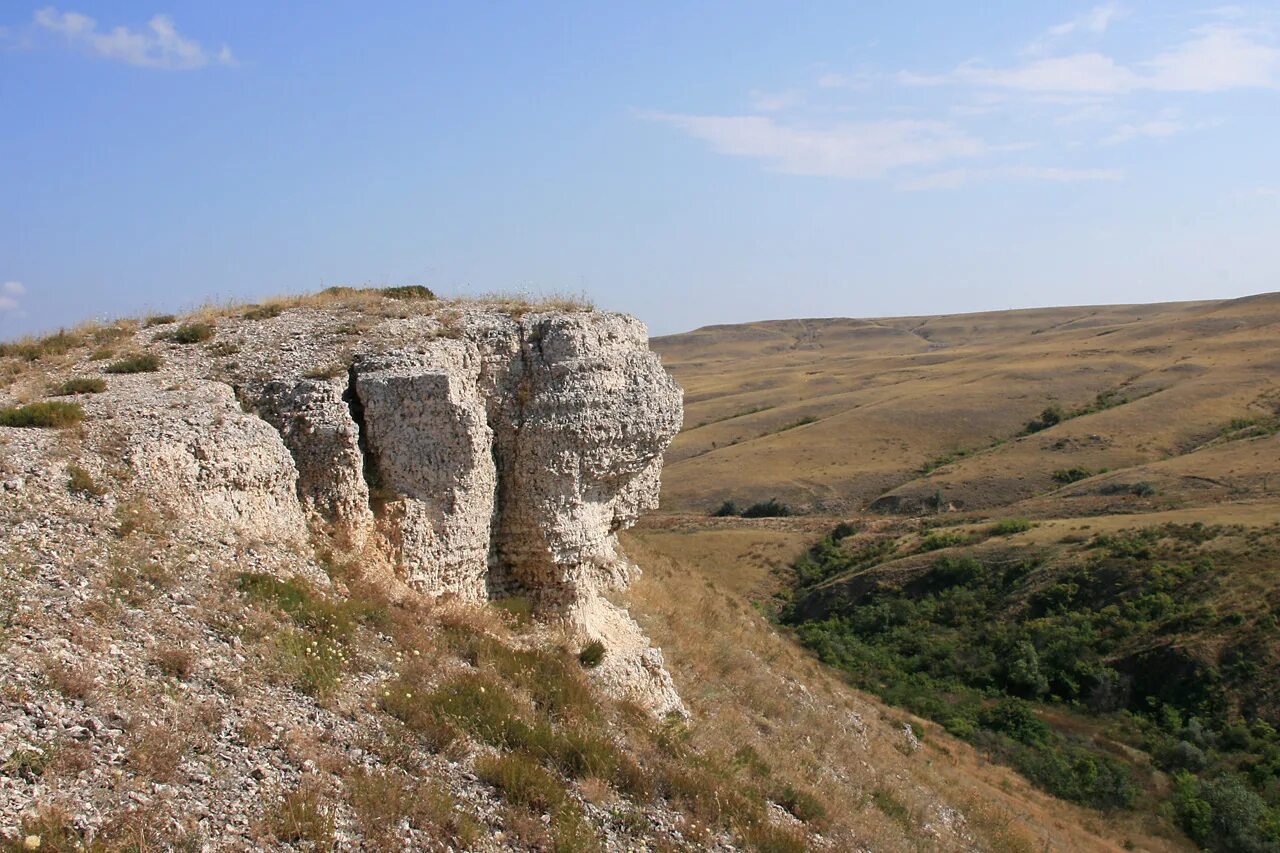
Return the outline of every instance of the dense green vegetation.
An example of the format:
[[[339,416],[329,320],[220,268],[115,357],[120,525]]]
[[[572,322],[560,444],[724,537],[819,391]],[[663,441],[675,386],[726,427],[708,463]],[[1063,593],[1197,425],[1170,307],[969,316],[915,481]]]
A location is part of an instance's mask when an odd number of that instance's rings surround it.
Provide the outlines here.
[[[943,725],[949,731],[978,745],[1056,796],[1102,809],[1153,808],[1182,828],[1198,844],[1217,851],[1280,850],[1280,739],[1274,727],[1277,675],[1264,649],[1275,638],[1276,618],[1263,600],[1251,612],[1218,612],[1210,601],[1221,600],[1231,577],[1222,561],[1245,559],[1241,552],[1200,547],[1222,535],[1225,529],[1194,525],[1169,525],[1092,538],[1075,548],[1054,551],[1000,548],[947,556],[890,574],[875,568],[893,554],[919,554],[928,547],[900,548],[897,540],[859,541],[828,535],[794,563],[796,595],[781,617],[822,660],[844,670],[856,685]],[[1274,534],[1245,537],[1253,557],[1274,555]]]

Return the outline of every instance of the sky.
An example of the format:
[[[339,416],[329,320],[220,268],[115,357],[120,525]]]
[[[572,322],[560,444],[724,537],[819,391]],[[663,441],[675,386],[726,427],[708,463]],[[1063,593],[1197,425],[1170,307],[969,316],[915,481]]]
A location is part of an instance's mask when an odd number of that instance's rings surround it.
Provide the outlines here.
[[[797,317],[915,315],[1054,305],[1225,298],[1280,289],[1280,4],[943,2],[437,2],[331,3],[157,0],[49,5],[0,0],[0,339],[80,322],[346,285],[425,284],[447,296],[503,292],[584,294],[601,307],[635,313],[658,335],[710,324]]]

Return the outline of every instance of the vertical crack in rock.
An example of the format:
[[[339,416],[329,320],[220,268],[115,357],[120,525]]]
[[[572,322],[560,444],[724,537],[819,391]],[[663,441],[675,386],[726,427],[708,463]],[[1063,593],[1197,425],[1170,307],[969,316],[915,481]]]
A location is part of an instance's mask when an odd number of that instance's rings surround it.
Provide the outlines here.
[[[361,475],[368,493],[368,504],[370,511],[374,511],[378,493],[377,461],[369,451],[368,431],[365,419],[365,410],[357,390],[357,370],[353,363],[348,368],[348,383],[342,397],[347,406],[351,419],[357,428],[357,447],[361,461]]]

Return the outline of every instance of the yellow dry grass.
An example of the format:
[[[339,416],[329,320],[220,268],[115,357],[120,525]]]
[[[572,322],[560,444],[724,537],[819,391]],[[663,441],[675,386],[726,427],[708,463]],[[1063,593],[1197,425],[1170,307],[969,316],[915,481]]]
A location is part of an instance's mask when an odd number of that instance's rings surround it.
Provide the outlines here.
[[[788,503],[836,512],[862,509],[883,496],[917,502],[937,496],[960,509],[984,509],[1124,478],[1152,480],[1165,506],[1214,504],[1229,499],[1280,496],[1280,437],[1214,444],[1232,419],[1280,415],[1280,293],[1225,302],[1047,309],[956,316],[884,319],[780,321],[708,328],[652,341],[686,392],[686,427],[673,444],[664,474],[664,507],[702,512],[728,498],[747,503],[775,496]],[[1050,404],[1068,410],[1084,407],[1108,391],[1132,401],[1064,422],[1045,432],[1019,437],[1026,424]],[[1103,477],[1064,491],[1052,473],[1072,467],[1107,472]],[[923,475],[921,468],[961,453],[969,454]],[[787,429],[808,417],[816,421]]]

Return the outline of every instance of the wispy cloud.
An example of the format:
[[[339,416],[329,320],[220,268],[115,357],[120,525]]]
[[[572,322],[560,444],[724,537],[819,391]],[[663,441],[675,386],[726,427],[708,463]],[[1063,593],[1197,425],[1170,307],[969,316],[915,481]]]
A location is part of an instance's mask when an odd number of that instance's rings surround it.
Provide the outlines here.
[[[1241,26],[1216,24],[1195,29],[1188,40],[1139,63],[1125,64],[1101,52],[1083,52],[1035,59],[1017,66],[998,68],[970,62],[944,74],[901,73],[897,79],[905,85],[962,84],[1037,93],[1065,93],[1115,95],[1140,91],[1186,92],[1218,92],[1236,89],[1280,87],[1280,50],[1268,42],[1264,31]]]
[[[983,154],[990,150],[987,145],[949,122],[890,119],[814,127],[783,123],[772,117],[744,115],[690,115],[648,112],[639,114],[646,119],[667,123],[706,143],[719,153],[763,161],[771,169],[789,174],[861,179],[879,178],[904,167],[925,166]]]
[[[1117,127],[1106,137],[1102,141],[1102,145],[1116,145],[1138,139],[1168,138],[1184,132],[1189,128],[1183,123],[1175,120],[1165,119],[1158,119],[1149,121],[1136,123],[1126,123]]]
[[[1027,46],[1024,52],[1030,54],[1036,54],[1045,52],[1058,42],[1069,36],[1082,33],[1096,35],[1106,32],[1112,22],[1124,14],[1124,10],[1116,2],[1094,7],[1078,17],[1051,27],[1040,37]]]
[[[147,68],[183,70],[197,69],[213,64],[232,65],[235,61],[229,47],[224,44],[217,50],[208,49],[198,42],[179,33],[173,19],[165,15],[155,15],[143,28],[133,29],[123,26],[100,30],[96,21],[88,16],[74,11],[60,12],[52,6],[35,11],[34,22],[38,27],[63,36],[70,42],[101,58]]]
[[[0,312],[21,312],[20,298],[26,294],[26,287],[19,281],[7,281],[0,285]]]
[[[1123,171],[1117,169],[1099,168],[1080,169],[1023,165],[1008,165],[986,168],[968,168],[954,169],[930,174],[903,182],[899,187],[910,190],[956,189],[975,183],[997,181],[1032,181],[1064,184],[1084,182],[1117,181],[1124,179]]]
[[[805,100],[805,92],[793,90],[777,92],[754,90],[750,94],[750,98],[753,109],[759,112],[776,112],[788,109],[796,106]]]

